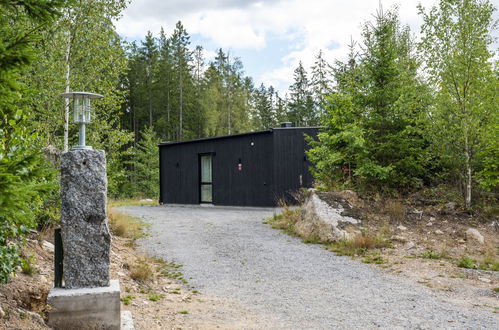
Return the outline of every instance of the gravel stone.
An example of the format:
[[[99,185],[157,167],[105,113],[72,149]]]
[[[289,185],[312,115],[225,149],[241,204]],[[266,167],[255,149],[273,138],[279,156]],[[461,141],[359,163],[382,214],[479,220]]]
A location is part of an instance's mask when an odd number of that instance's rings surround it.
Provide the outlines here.
[[[140,246],[150,254],[184,265],[182,269],[185,278],[193,277],[188,283],[203,293],[231,299],[246,306],[263,317],[272,321],[282,329],[371,329],[375,328],[400,329],[495,329],[499,323],[499,317],[495,314],[469,309],[440,300],[429,288],[404,278],[384,273],[373,265],[364,264],[346,257],[337,256],[318,245],[305,244],[299,239],[290,237],[261,222],[279,211],[275,209],[162,206],[127,206],[119,209],[150,224],[149,236],[139,241]]]

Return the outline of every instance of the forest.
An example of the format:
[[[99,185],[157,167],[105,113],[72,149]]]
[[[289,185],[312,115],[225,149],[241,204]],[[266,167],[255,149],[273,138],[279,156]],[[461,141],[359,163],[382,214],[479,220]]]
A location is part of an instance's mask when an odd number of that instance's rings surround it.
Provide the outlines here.
[[[348,58],[327,63],[321,50],[316,54],[314,66],[307,68],[300,62],[294,71],[294,81],[285,94],[265,84],[256,85],[252,78],[245,75],[243,61],[228,50],[217,49],[213,61],[206,61],[204,46],[191,44],[188,28],[178,21],[173,31],[150,32],[139,42],[127,42],[118,35],[113,24],[127,6],[128,0],[2,0],[0,7],[0,282],[5,282],[20,262],[19,249],[29,229],[57,225],[60,202],[57,169],[46,157],[47,150],[66,151],[78,142],[78,130],[69,120],[70,103],[58,95],[66,91],[88,91],[106,96],[94,102],[94,117],[87,134],[88,145],[106,151],[109,198],[158,198],[158,143],[263,130],[278,126],[280,122],[289,121],[298,126],[322,126],[318,141],[312,141],[308,154],[317,183],[325,189],[345,189],[401,196],[415,191],[456,202],[467,211],[496,216],[499,176],[499,79],[497,45],[497,21],[492,17],[497,8],[488,0],[441,0],[432,8],[415,7],[424,21],[420,31],[411,31],[399,18],[397,8],[380,9],[363,23],[361,38],[350,43]]]

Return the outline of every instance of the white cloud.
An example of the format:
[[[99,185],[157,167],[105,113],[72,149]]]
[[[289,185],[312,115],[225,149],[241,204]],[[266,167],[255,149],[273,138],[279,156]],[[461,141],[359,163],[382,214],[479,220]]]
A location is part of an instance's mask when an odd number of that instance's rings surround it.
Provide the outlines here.
[[[198,34],[214,42],[218,47],[235,49],[260,49],[273,46],[266,41],[270,34],[288,39],[294,50],[281,59],[281,65],[255,78],[256,83],[262,82],[271,83],[281,90],[287,87],[292,81],[293,70],[301,59],[307,69],[313,64],[315,56],[321,48],[327,60],[331,63],[336,59],[343,59],[348,51],[348,45],[352,36],[356,40],[360,40],[361,23],[371,19],[379,5],[379,0],[293,0],[283,1],[227,0],[209,1],[187,0],[135,0],[124,13],[124,17],[116,24],[119,33],[131,38],[142,38],[149,29],[156,35],[162,25],[168,31],[172,31],[177,20],[181,20],[189,33]],[[394,4],[399,4],[400,18],[402,22],[410,25],[413,32],[418,32],[420,21],[416,7],[419,2],[428,7],[437,0],[383,0],[383,8],[389,8]]]

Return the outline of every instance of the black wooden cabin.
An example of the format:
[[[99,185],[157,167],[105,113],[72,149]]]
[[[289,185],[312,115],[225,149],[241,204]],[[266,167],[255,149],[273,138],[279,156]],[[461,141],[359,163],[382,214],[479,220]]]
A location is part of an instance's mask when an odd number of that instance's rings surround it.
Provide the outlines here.
[[[303,187],[311,187],[313,179],[309,171],[309,164],[305,152],[308,147],[304,134],[316,138],[319,129],[315,127],[282,127],[257,132],[160,144],[160,203],[196,204],[209,203],[216,205],[257,206],[275,206],[280,199],[293,202],[292,193]]]

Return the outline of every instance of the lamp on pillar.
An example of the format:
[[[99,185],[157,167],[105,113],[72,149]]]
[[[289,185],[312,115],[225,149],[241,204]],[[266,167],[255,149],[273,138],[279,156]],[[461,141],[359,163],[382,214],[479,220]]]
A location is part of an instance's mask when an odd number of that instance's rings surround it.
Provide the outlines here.
[[[92,112],[91,99],[95,99],[102,98],[103,95],[93,93],[83,92],[68,92],[59,95],[66,98],[73,99],[73,122],[79,125],[79,145],[73,147],[74,150],[81,149],[92,149],[92,147],[86,145],[86,125],[91,123]]]

